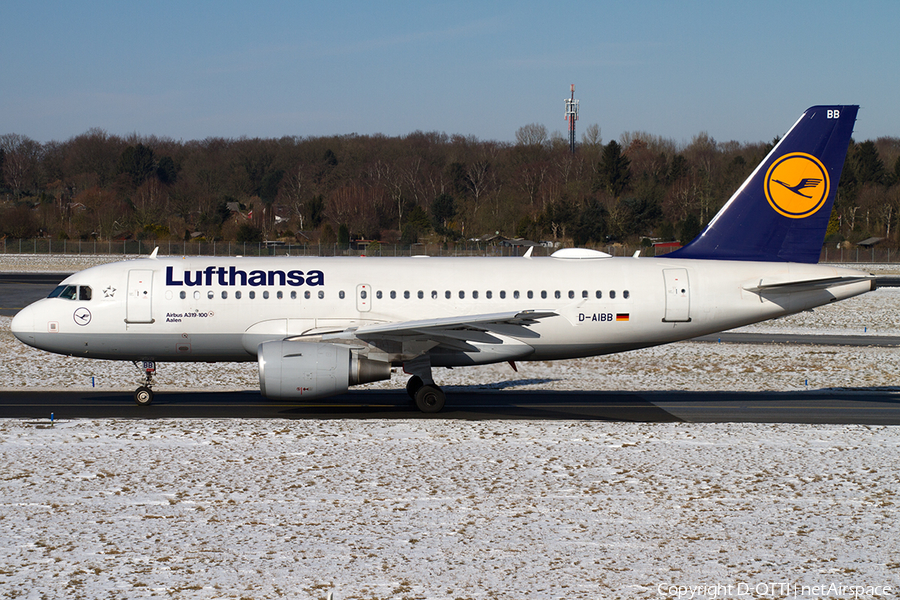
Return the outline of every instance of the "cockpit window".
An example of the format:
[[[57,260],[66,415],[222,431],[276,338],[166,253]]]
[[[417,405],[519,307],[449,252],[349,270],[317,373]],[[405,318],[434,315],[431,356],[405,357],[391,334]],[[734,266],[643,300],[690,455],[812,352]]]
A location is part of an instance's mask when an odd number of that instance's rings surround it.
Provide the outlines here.
[[[55,298],[57,297],[65,299],[73,300],[77,299],[83,301],[90,301],[92,298],[92,289],[88,286],[62,285],[57,287],[49,294],[48,298]]]

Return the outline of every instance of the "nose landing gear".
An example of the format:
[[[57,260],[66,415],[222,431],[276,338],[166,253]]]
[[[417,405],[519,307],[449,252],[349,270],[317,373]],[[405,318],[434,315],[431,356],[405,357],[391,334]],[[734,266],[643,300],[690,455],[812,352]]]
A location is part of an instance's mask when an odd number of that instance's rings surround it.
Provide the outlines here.
[[[144,372],[144,385],[138,387],[134,394],[134,401],[140,406],[147,406],[151,404],[153,399],[154,394],[152,390],[152,377],[156,370],[155,362],[151,361],[142,361],[139,365],[139,361],[132,361],[135,366]]]

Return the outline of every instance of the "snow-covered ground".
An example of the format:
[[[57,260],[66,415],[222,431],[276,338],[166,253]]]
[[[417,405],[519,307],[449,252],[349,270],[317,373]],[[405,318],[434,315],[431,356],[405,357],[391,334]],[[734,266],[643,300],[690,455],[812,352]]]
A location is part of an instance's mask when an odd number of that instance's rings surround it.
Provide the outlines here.
[[[459,421],[433,420],[330,420],[78,420],[49,425],[0,419],[0,598],[324,598],[331,589],[337,598],[892,598],[900,587],[900,544],[896,534],[900,427],[741,424],[640,424],[572,421]],[[521,363],[516,374],[507,365],[437,371],[441,384],[508,389],[788,390],[809,387],[889,387],[897,385],[899,351],[893,348],[683,343],[606,357],[553,363]],[[134,389],[138,373],[130,364],[59,357],[27,348],[13,339],[7,318],[0,319],[0,385],[4,388],[86,388]],[[899,290],[888,289],[747,330],[900,335]],[[161,364],[158,389],[257,388],[256,364],[183,365]],[[401,376],[373,387],[403,386]]]
[[[693,598],[893,598],[900,587],[900,544],[896,536],[899,428],[844,426],[636,424],[595,422],[426,421],[72,421],[48,429],[12,420],[0,422],[0,595],[6,598],[320,598],[333,589],[337,598],[678,598],[678,586],[724,586]],[[801,586],[879,586],[878,593],[805,594]]]
[[[53,255],[31,254],[2,254],[0,258],[0,272],[58,272],[62,273],[79,271],[90,267],[117,261],[141,258],[140,256],[106,255]]]

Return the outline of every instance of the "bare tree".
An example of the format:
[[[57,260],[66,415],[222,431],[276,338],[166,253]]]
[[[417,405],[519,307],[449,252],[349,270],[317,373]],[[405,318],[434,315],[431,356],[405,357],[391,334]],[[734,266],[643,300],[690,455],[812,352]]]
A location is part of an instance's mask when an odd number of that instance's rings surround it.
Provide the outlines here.
[[[17,196],[22,194],[26,191],[35,191],[37,183],[36,178],[38,165],[42,152],[41,144],[25,136],[17,134],[5,134],[0,137],[0,146],[3,150],[5,158],[3,163],[4,175],[5,180],[15,192]]]
[[[547,142],[548,136],[546,126],[536,123],[532,123],[521,127],[515,133],[517,144],[524,146],[542,146]]]
[[[592,124],[587,126],[582,134],[582,145],[588,147],[592,148],[596,151],[598,151],[602,145],[601,129],[598,124]]]
[[[533,207],[538,196],[548,171],[549,166],[545,163],[531,163],[522,165],[516,178],[519,189],[525,194],[529,201],[529,205]]]
[[[477,210],[482,197],[486,192],[492,179],[492,172],[490,164],[487,160],[478,160],[469,164],[466,173],[466,180],[474,202],[473,216]]]

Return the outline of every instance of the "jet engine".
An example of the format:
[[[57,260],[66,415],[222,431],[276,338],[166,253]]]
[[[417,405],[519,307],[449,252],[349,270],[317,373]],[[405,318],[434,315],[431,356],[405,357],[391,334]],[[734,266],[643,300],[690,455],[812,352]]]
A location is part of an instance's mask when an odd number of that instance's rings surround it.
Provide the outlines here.
[[[287,341],[267,341],[258,346],[259,377],[261,393],[267,398],[280,399],[295,398],[314,399],[343,393],[351,386],[390,378],[390,363],[370,359],[359,355],[354,349],[336,344]]]

